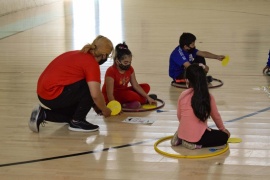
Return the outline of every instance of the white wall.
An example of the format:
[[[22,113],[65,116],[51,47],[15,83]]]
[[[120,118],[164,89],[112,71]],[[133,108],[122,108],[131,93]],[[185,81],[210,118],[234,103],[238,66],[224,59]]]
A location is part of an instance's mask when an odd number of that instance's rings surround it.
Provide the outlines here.
[[[27,9],[44,5],[59,1],[63,1],[61,0],[0,0],[0,16],[1,16],[15,12],[16,12]]]

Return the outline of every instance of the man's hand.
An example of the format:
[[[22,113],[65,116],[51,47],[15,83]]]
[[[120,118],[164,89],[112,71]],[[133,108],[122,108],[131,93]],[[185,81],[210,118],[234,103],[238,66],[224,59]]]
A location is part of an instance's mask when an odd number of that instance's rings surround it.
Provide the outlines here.
[[[93,106],[94,111],[98,114],[96,115],[102,115],[102,112],[96,105],[95,103]]]
[[[107,108],[102,111],[102,115],[105,117],[109,117],[110,116],[112,111],[108,108]]]

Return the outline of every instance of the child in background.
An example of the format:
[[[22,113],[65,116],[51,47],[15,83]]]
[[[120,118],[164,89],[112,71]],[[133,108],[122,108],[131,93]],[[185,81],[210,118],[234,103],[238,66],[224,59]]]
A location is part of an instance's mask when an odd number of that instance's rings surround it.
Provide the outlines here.
[[[145,104],[147,103],[152,104],[156,104],[157,95],[151,94],[153,95],[148,95],[151,87],[147,84],[138,84],[133,67],[131,66],[132,58],[132,54],[125,42],[124,42],[119,44],[115,48],[115,52],[114,61],[113,65],[108,68],[105,75],[105,81],[102,90],[106,103],[111,102],[109,101],[115,100],[121,103],[123,108],[127,108],[134,109],[140,108],[141,104]],[[127,86],[130,82],[131,86]]]
[[[205,58],[216,59],[220,61],[221,61],[226,57],[223,55],[218,55],[205,51],[198,50],[195,45],[196,37],[196,36],[191,33],[184,33],[180,36],[179,40],[179,44],[172,52],[170,56],[169,63],[169,76],[173,79],[172,84],[185,83],[184,75],[185,71],[185,70],[189,65],[194,64],[196,63],[201,65],[204,69],[205,73],[208,73],[209,69],[210,68],[206,65],[206,61]],[[207,79],[209,83],[212,81],[212,77],[207,75]]]
[[[263,71],[264,75],[265,73],[270,76],[270,51],[269,49],[268,60],[265,67],[264,67]]]
[[[218,146],[226,144],[230,136],[230,132],[225,128],[222,120],[217,108],[215,100],[213,96],[209,93],[207,84],[206,75],[202,67],[197,64],[191,64],[186,70],[186,78],[188,89],[182,92],[178,100],[177,115],[179,122],[179,126],[177,131],[171,141],[172,146],[176,146],[181,144],[185,147],[189,149],[196,149],[204,147],[209,147]],[[212,118],[219,130],[209,128],[207,124],[207,120],[211,117]]]

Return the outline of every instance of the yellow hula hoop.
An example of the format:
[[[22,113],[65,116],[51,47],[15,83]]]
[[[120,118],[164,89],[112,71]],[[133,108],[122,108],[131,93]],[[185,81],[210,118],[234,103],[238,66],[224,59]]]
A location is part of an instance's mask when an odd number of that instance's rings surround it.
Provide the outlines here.
[[[157,141],[154,145],[154,147],[155,151],[159,153],[160,154],[164,155],[168,157],[177,158],[187,158],[192,159],[201,158],[205,158],[219,155],[226,152],[229,148],[228,142],[225,147],[225,148],[220,151],[214,152],[214,153],[198,155],[186,155],[176,154],[168,153],[159,149],[157,146],[162,142],[172,138],[174,136],[168,136],[163,138],[162,138]]]

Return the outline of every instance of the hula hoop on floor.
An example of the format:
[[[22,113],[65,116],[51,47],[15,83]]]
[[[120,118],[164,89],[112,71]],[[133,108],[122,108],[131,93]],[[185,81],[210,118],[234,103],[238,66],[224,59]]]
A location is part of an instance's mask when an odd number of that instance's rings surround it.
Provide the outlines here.
[[[219,155],[226,152],[229,148],[228,142],[225,147],[225,148],[220,151],[213,152],[208,154],[194,155],[185,155],[169,153],[161,150],[158,148],[158,144],[160,144],[162,142],[172,138],[174,136],[169,136],[162,138],[157,141],[154,145],[154,147],[155,151],[162,155],[173,158],[187,158],[192,159],[201,158],[205,158]]]
[[[160,99],[156,99],[157,103],[158,103],[157,106],[157,107],[149,109],[140,108],[136,109],[132,109],[122,108],[122,111],[125,112],[140,112],[151,111],[159,109],[163,107],[164,107],[165,103],[164,101]]]
[[[223,86],[223,81],[215,78],[212,78],[212,83],[209,83],[208,88],[215,88]],[[173,86],[178,88],[182,88],[187,89],[187,88],[185,83],[181,84],[173,82],[172,81],[171,86]]]

